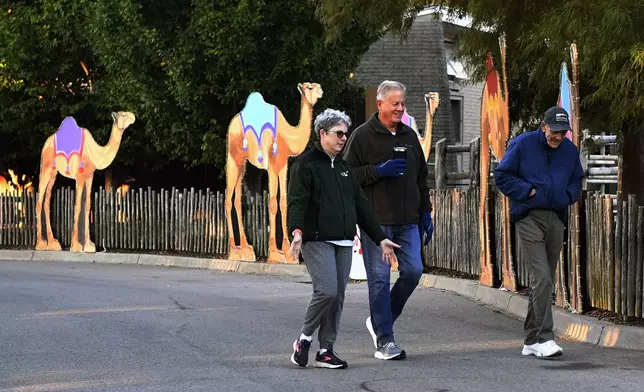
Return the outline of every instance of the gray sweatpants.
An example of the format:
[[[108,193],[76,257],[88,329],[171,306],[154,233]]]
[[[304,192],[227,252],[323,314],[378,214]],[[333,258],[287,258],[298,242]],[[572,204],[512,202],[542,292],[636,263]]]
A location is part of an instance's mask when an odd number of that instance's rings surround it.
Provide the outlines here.
[[[305,242],[302,247],[302,253],[306,267],[312,279],[313,293],[306,311],[304,323],[301,332],[307,336],[312,336],[315,330],[319,326],[318,339],[320,343],[320,348],[332,349],[336,339],[343,307],[346,286],[348,282],[352,258],[352,247],[344,247],[325,242]]]
[[[554,326],[551,301],[556,268],[564,238],[564,225],[554,212],[543,210],[532,210],[527,217],[517,222],[515,226],[522,250],[531,273],[531,288],[529,299],[527,316],[524,325],[524,330],[526,334],[525,344],[529,345],[555,339],[552,331]]]

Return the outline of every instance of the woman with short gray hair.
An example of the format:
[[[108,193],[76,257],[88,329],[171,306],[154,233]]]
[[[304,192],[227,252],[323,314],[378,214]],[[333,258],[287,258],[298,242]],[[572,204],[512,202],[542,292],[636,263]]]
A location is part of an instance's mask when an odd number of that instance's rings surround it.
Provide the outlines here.
[[[288,192],[288,224],[291,240],[291,255],[297,260],[301,251],[313,285],[313,293],[306,312],[300,336],[293,344],[292,363],[302,367],[306,367],[313,333],[319,327],[318,337],[320,348],[315,357],[314,366],[332,369],[342,369],[347,367],[347,363],[339,358],[333,351],[343,307],[345,291],[351,269],[353,241],[357,233],[356,224],[379,244],[383,253],[383,260],[390,264],[395,262],[394,247],[400,247],[387,239],[378,222],[373,207],[354,178],[347,164],[337,155],[344,149],[351,120],[344,112],[332,109],[327,109],[315,118],[314,127],[317,139],[314,148],[299,156],[291,170]]]
[[[334,126],[342,124],[346,125],[347,128],[351,126],[351,120],[349,116],[345,113],[341,111],[334,109],[328,108],[321,113],[315,118],[314,123],[314,129],[317,139],[320,140],[320,131],[325,130],[332,129]]]

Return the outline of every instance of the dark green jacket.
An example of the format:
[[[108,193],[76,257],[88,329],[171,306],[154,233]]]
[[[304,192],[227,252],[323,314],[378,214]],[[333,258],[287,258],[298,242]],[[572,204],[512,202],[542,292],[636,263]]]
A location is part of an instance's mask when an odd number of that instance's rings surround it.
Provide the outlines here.
[[[369,120],[353,131],[344,149],[344,159],[351,168],[358,182],[373,205],[381,225],[418,224],[421,211],[433,211],[429,196],[428,175],[427,164],[416,132],[411,128],[401,123],[398,124],[396,135],[392,134],[379,120],[376,112]],[[402,178],[379,178],[376,168],[377,165],[393,158],[393,148],[399,146],[407,146],[408,171]]]
[[[299,156],[291,170],[288,189],[288,218],[289,236],[292,240],[292,234],[295,229],[300,229],[304,241],[354,240],[356,233],[356,224],[374,240],[377,244],[386,238],[378,222],[371,204],[358,184],[348,166],[340,157],[336,157],[333,161],[317,144],[314,148]]]

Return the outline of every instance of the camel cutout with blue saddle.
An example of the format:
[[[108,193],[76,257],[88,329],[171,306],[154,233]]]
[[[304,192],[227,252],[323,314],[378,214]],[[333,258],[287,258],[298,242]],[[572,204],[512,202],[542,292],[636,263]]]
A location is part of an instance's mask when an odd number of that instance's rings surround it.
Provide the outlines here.
[[[410,127],[412,127],[414,117],[410,116],[406,110],[405,110],[401,119],[401,122],[406,125]]]
[[[273,105],[265,102],[262,95],[257,92],[253,92],[249,96],[243,109],[240,113],[240,116],[244,137],[242,149],[247,152],[248,147],[247,132],[252,131],[258,142],[259,149],[258,158],[258,162],[263,162],[263,157],[261,146],[262,137],[264,130],[270,130],[273,135],[273,155],[277,154],[277,145],[276,140],[277,133],[276,129],[278,109]]]
[[[72,117],[65,117],[54,136],[54,148],[56,157],[61,156],[65,158],[67,162],[66,170],[66,174],[70,173],[69,161],[73,155],[77,155],[82,158],[84,139],[84,130],[76,124],[76,120]],[[84,167],[82,160],[81,158],[79,171],[82,172]],[[54,160],[53,167],[56,168],[55,158]]]
[[[571,126],[572,128],[572,96],[571,85],[568,74],[567,67],[565,61],[562,65],[560,77],[560,92],[557,106],[564,108],[570,115]],[[572,141],[572,134],[569,130],[566,134],[566,137]]]

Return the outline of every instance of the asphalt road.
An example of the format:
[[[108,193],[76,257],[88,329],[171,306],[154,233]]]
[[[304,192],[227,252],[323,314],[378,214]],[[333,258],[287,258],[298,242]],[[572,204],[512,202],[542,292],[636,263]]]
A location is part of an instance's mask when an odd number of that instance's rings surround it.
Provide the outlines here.
[[[349,362],[348,370],[297,368],[289,362],[292,343],[297,336],[312,287],[306,279],[245,275],[212,271],[136,266],[0,261],[0,392],[35,391],[363,391],[444,391],[644,391],[644,353],[563,342],[565,354],[561,359],[548,361],[520,356],[523,323],[451,293],[422,289],[416,291],[396,326],[397,340],[409,354],[407,360],[382,362],[373,358],[373,343],[363,324],[368,314],[365,283],[349,284],[339,339],[335,346],[340,356]]]

